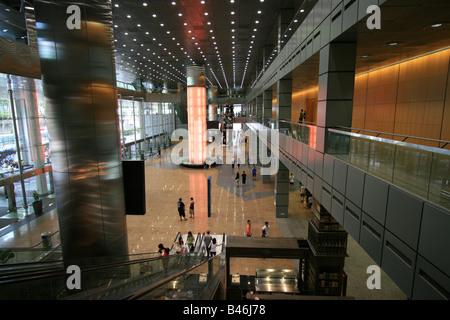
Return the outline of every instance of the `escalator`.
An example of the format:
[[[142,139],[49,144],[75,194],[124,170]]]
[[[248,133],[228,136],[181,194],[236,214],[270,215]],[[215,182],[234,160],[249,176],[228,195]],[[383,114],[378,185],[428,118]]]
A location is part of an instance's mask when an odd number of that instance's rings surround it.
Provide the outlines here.
[[[38,267],[34,265],[16,272],[11,271],[0,274],[0,299],[29,300],[88,299],[100,300],[105,299],[111,300],[144,298],[142,294],[136,297],[137,292],[148,292],[149,288],[153,290],[157,288],[161,289],[163,284],[183,275],[191,277],[196,273],[192,270],[200,270],[201,266],[212,264],[207,260],[202,235],[198,234],[193,252],[182,254],[171,254],[165,257],[159,257],[159,253],[151,253],[144,255],[133,255],[118,259],[122,261],[107,260],[91,262],[80,267],[79,279],[80,289],[68,289],[68,283],[71,278],[71,274],[67,274],[62,262]],[[178,234],[175,241],[182,235]]]
[[[217,300],[221,298],[220,285],[225,282],[225,271],[226,259],[225,257],[226,237],[224,234],[221,242],[222,246],[222,252],[213,258],[203,260],[198,264],[181,272],[142,289],[125,298],[128,300]]]

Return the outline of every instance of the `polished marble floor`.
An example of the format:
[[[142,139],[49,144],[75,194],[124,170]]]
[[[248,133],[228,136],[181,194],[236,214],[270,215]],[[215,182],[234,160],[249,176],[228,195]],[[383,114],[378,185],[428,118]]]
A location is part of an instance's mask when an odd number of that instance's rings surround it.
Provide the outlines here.
[[[276,219],[274,212],[274,182],[263,183],[259,171],[254,181],[251,175],[251,168],[246,165],[233,168],[230,164],[219,165],[209,169],[191,169],[178,167],[171,162],[170,149],[163,151],[161,158],[146,159],[146,195],[147,213],[143,215],[127,215],[127,221],[129,254],[155,252],[159,243],[170,246],[179,231],[184,235],[190,231],[194,234],[203,233],[210,230],[213,235],[244,236],[247,220],[251,220],[253,236],[260,237],[262,227],[267,220],[270,225],[270,237],[307,237],[307,223],[311,213],[301,201],[298,190],[291,189],[288,218]],[[382,290],[369,290],[366,286],[367,275],[366,268],[375,263],[349,235],[348,252],[345,269],[348,275],[347,295],[360,299],[405,299],[406,297],[390,279],[386,274],[382,273]],[[58,232],[57,209],[53,209],[0,237],[0,247],[31,247],[41,242],[41,232]],[[266,267],[281,268],[295,268],[296,261],[275,259],[232,259],[230,272],[245,275],[254,275],[256,268]],[[190,196],[195,200],[195,218],[189,218],[189,209],[186,213],[187,221],[181,221],[177,211],[177,200],[182,198],[188,209]],[[207,205],[207,178],[211,176],[211,216],[208,218]],[[241,181],[237,187],[234,177],[237,170],[247,173],[246,184]]]

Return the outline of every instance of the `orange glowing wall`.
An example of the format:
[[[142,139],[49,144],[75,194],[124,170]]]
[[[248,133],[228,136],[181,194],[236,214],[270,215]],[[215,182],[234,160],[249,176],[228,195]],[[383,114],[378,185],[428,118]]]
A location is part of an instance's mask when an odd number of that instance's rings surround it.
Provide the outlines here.
[[[204,163],[206,156],[206,141],[204,138],[207,127],[206,119],[207,115],[206,104],[206,87],[188,87],[187,90],[188,123],[189,145],[189,157],[191,163],[200,164]]]

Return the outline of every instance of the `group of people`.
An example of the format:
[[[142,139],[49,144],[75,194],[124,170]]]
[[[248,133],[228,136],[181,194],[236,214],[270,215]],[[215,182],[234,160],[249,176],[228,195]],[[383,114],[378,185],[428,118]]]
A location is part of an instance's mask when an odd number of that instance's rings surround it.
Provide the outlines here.
[[[195,239],[191,231],[189,231],[186,238],[186,245],[184,242],[182,237],[180,236],[173,246],[173,250],[174,250],[176,254],[188,253],[194,251]],[[203,236],[203,240],[206,250],[208,257],[214,257],[217,252],[217,247],[223,245],[216,242],[218,241],[210,235],[210,229]],[[171,250],[172,249],[166,248],[161,242],[158,246],[158,251],[160,256],[168,256]]]
[[[186,219],[185,214],[185,205],[181,198],[180,197],[178,203],[177,201],[178,213],[179,213],[180,221],[186,221],[189,219]],[[190,198],[189,210],[190,218],[194,219],[195,218],[194,201],[193,197]]]
[[[306,121],[306,109],[305,111],[302,109],[301,109],[299,117],[299,123],[304,123],[302,122]]]
[[[239,185],[242,177],[242,184],[245,185],[246,183],[246,179],[247,175],[244,170],[241,175],[239,171],[237,171],[235,177],[236,186],[239,187]],[[252,175],[254,181],[256,178],[256,167],[254,164],[252,170]],[[233,167],[234,169],[234,164]]]
[[[267,220],[264,225],[261,229],[261,237],[265,237],[265,238],[269,237],[269,230],[270,228],[269,223]],[[251,225],[251,220],[247,220],[246,233],[245,232],[247,238],[252,236]]]

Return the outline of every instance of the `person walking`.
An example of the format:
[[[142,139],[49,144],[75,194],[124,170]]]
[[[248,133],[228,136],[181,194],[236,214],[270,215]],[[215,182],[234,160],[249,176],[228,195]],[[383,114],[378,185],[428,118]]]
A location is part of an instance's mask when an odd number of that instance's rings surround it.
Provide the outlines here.
[[[256,166],[254,165],[252,169],[252,176],[255,181],[256,178]]]
[[[250,237],[252,236],[251,227],[251,221],[249,220],[247,221],[246,232],[246,237]]]
[[[235,179],[237,187],[239,186],[239,182],[240,178],[239,171],[236,173]]]
[[[182,198],[179,198],[179,200],[177,204],[178,208],[178,212],[180,217],[180,221],[186,221],[187,219],[185,217],[185,205],[182,200]]]
[[[241,176],[242,178],[242,184],[246,184],[246,174],[244,170]]]
[[[268,237],[269,237],[269,231],[270,227],[268,221],[266,221],[264,226],[262,228],[263,236]]]
[[[205,234],[203,238],[203,239],[206,249],[207,253],[207,257],[211,256],[210,255],[210,244],[212,240],[212,238],[210,234],[210,230],[207,230],[206,236]]]
[[[194,218],[195,211],[194,210],[194,201],[192,196],[190,199],[190,206],[189,208],[190,218]]]

